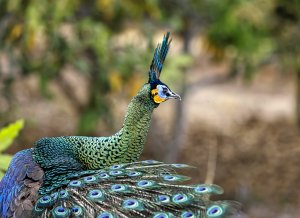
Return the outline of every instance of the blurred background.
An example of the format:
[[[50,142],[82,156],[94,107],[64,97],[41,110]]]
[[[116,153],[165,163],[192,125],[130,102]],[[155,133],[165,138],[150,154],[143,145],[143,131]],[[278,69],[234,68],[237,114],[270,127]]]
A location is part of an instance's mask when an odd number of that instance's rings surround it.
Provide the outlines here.
[[[12,154],[32,146],[37,139],[47,136],[78,135],[105,136],[114,133],[121,127],[125,111],[130,100],[147,80],[147,75],[154,49],[166,31],[170,31],[173,39],[169,55],[165,64],[161,79],[182,97],[182,101],[168,101],[155,110],[149,135],[142,159],[156,159],[169,162],[182,162],[198,167],[188,172],[196,183],[216,183],[225,188],[224,199],[234,199],[243,203],[244,207],[239,217],[263,218],[270,217],[286,218],[299,217],[300,207],[300,56],[300,0],[166,0],[162,1],[156,0],[63,0],[59,1],[41,0],[2,0],[0,7],[0,128],[19,119],[24,119],[24,128],[9,148],[10,140],[0,151],[3,173]],[[20,130],[23,124],[20,120],[16,129]]]

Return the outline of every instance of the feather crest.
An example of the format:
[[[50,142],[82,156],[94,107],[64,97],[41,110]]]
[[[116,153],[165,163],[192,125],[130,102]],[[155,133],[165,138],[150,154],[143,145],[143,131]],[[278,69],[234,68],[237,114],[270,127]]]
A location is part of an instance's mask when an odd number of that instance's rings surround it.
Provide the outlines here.
[[[172,40],[169,38],[170,34],[168,31],[164,36],[164,37],[161,44],[158,44],[155,50],[153,58],[150,66],[149,73],[149,83],[152,83],[158,80],[159,80],[160,75],[163,67],[164,62],[169,50],[170,44]]]

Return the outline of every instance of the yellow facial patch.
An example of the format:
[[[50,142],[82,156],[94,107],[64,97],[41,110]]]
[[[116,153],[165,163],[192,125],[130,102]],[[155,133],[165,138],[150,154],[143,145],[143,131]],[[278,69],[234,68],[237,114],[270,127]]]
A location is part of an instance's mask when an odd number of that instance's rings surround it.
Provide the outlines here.
[[[163,102],[167,100],[162,98],[158,95],[158,89],[153,89],[152,91],[151,89],[151,94],[153,99],[155,103],[159,103],[158,104]]]

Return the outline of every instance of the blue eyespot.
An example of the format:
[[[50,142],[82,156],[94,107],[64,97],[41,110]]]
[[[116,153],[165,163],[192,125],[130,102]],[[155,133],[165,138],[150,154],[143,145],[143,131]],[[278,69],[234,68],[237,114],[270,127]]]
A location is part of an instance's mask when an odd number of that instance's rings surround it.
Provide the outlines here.
[[[102,193],[96,190],[92,191],[91,194],[92,196],[96,196]]]
[[[72,214],[73,214],[77,217],[84,215],[83,214],[83,210],[80,206],[76,205],[74,205],[71,209]]]
[[[140,186],[147,186],[149,183],[149,181],[143,180],[141,181],[139,181],[138,184]]]
[[[211,185],[201,184],[194,187],[194,192],[197,194],[221,194],[223,193],[223,189],[219,186],[215,185]]]
[[[111,177],[106,173],[102,173],[100,174],[99,175],[99,176],[101,179],[105,179]]]
[[[114,186],[113,184],[112,189],[117,190],[121,189],[123,187],[121,185],[117,184],[115,185]]]
[[[143,208],[143,206],[138,200],[134,199],[127,199],[123,201],[122,207],[126,209],[142,210]]]
[[[52,215],[54,218],[58,217],[56,218],[61,217],[68,217],[70,212],[69,211],[68,209],[61,206],[59,206],[55,208],[52,210]]]
[[[175,194],[172,198],[172,200],[174,203],[181,204],[187,203],[189,201],[189,197],[185,194],[177,193],[179,194]]]
[[[117,164],[119,165],[114,165],[109,168],[115,170],[117,169],[120,169],[124,167],[124,164]]]
[[[137,171],[130,171],[130,173],[129,171],[127,175],[131,177],[139,176],[143,174],[142,173]]]
[[[104,212],[100,214],[99,214],[97,218],[115,218],[115,217],[112,213],[108,212]]]
[[[65,199],[69,197],[69,195],[68,191],[64,190],[61,190],[59,193],[59,198],[61,199]]]
[[[207,212],[206,212],[209,217],[218,217],[223,214],[223,210],[220,206],[216,205],[213,205],[207,209]]]
[[[170,201],[170,197],[166,195],[160,195],[157,197],[157,201],[161,203],[169,203]]]
[[[82,186],[82,182],[79,180],[74,180],[68,183],[70,184],[67,186],[74,187],[81,187]]]
[[[198,193],[206,193],[210,191],[208,187],[200,185],[198,187],[197,185],[194,189],[195,192]]]
[[[167,196],[163,195],[160,195],[159,198],[160,201],[164,201],[167,200]]]
[[[115,184],[111,186],[111,191],[116,192],[123,192],[127,190],[128,190],[127,186],[126,186],[122,184]]]
[[[194,213],[190,211],[186,211],[181,214],[181,218],[195,218],[196,217]]]
[[[169,213],[160,212],[156,213],[155,213],[153,217],[154,218],[170,218],[174,217],[173,214]]]
[[[61,207],[59,207],[58,206],[57,211],[61,213],[65,212],[65,208]]]
[[[155,188],[156,186],[156,182],[151,180],[141,180],[137,182],[137,186],[141,188]]]
[[[165,174],[166,175],[161,175],[163,176],[163,180],[169,182],[177,182],[189,180],[190,178],[186,176],[179,175]]]
[[[92,183],[96,181],[97,180],[95,176],[86,176],[88,177],[84,177],[83,179],[85,183]]]
[[[90,190],[87,195],[87,198],[93,201],[103,201],[104,199],[104,195],[102,191],[97,189],[93,189],[95,190]]]
[[[41,200],[46,201],[51,200],[51,197],[49,196],[45,196],[41,198],[43,199]]]
[[[113,176],[118,176],[123,174],[124,172],[120,170],[113,170],[108,173]]]
[[[168,180],[173,180],[175,177],[171,175],[167,175],[163,177],[165,178],[163,179]]]
[[[51,196],[45,195],[47,196],[44,196],[38,199],[37,204],[38,207],[42,208],[50,206],[52,204],[52,200]]]

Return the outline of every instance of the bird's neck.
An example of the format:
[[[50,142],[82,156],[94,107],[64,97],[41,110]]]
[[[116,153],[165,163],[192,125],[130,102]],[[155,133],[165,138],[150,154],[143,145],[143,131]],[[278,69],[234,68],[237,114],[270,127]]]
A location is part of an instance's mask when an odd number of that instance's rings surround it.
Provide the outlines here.
[[[145,143],[149,128],[150,128],[151,117],[153,110],[158,106],[150,98],[149,94],[150,92],[150,86],[145,85],[136,96],[132,99],[130,103],[125,117],[123,126],[121,130],[115,135],[119,137],[120,141],[118,145],[118,149],[123,153],[122,162],[129,162],[136,161],[139,157],[143,150],[143,147]]]
[[[149,96],[150,90],[150,85],[144,85],[137,95],[131,101],[128,107],[123,126],[119,132],[109,137],[92,137],[72,136],[48,138],[41,139],[35,143],[35,148],[33,151],[33,159],[42,167],[45,172],[44,187],[40,192],[46,192],[63,184],[58,181],[68,181],[76,175],[84,175],[86,169],[93,170],[99,169],[120,163],[126,163],[136,161],[142,152],[143,148],[150,125],[151,115],[153,111],[158,105],[153,102]]]
[[[109,137],[67,137],[66,140],[70,141],[74,146],[75,155],[84,166],[87,169],[99,169],[120,163],[125,163],[137,161],[142,152],[150,125],[152,112],[158,105],[154,103],[150,97],[150,85],[146,83],[130,103],[124,120],[123,127],[117,133]]]
[[[146,84],[130,102],[124,121],[123,128],[115,134],[109,137],[92,137],[72,136],[52,138],[45,138],[38,141],[35,148],[34,155],[35,160],[44,168],[56,168],[62,163],[56,159],[58,159],[57,154],[63,162],[67,160],[75,166],[76,170],[87,169],[99,169],[119,163],[126,163],[136,161],[142,152],[150,125],[152,111],[158,106],[152,100],[149,95],[150,91],[150,85]]]

